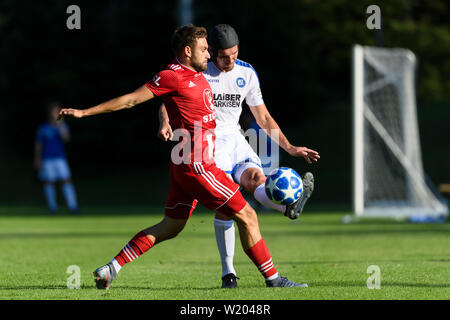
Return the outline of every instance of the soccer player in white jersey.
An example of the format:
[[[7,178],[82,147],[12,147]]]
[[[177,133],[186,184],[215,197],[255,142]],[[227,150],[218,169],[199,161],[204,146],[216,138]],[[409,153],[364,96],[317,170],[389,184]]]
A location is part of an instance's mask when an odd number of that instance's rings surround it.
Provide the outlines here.
[[[278,145],[293,157],[303,157],[309,164],[320,159],[318,152],[308,148],[295,146],[290,143],[268,111],[263,100],[258,77],[256,72],[250,64],[238,59],[239,43],[238,37],[234,29],[226,24],[221,24],[214,27],[209,38],[211,59],[204,74],[213,91],[216,114],[216,138],[215,161],[218,167],[225,171],[235,182],[254,195],[255,199],[265,206],[282,212],[291,219],[296,219],[301,213],[306,201],[310,196],[314,187],[314,179],[312,174],[308,172],[303,176],[304,190],[301,198],[293,204],[288,206],[278,205],[272,202],[267,196],[264,189],[266,178],[263,171],[260,159],[242,135],[239,120],[242,110],[242,104],[245,100],[260,127],[265,130],[269,136],[276,131],[278,135]],[[230,217],[217,212],[214,221],[215,233],[222,264],[222,288],[236,288],[236,272],[233,265],[235,238],[234,222]],[[160,109],[160,129],[157,136],[165,141],[170,140],[173,135],[169,119],[164,104]]]

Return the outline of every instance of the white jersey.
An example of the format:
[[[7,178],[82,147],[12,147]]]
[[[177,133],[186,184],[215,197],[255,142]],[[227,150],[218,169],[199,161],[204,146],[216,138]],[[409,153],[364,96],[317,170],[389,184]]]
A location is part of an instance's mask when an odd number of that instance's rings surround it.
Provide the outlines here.
[[[215,64],[211,61],[207,64],[207,70],[203,72],[206,79],[209,83],[213,92],[216,115],[216,136],[223,133],[236,132],[240,130],[239,120],[242,110],[242,104],[244,99],[249,106],[257,106],[264,103],[257,74],[251,65],[240,60],[236,60],[235,64],[232,70],[227,72],[223,72],[217,68]]]

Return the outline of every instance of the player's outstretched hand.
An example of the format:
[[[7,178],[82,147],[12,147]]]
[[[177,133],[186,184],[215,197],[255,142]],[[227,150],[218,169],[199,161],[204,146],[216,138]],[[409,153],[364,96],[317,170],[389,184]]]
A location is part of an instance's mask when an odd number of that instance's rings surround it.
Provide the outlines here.
[[[292,146],[288,151],[288,152],[291,156],[298,157],[303,157],[307,162],[311,164],[313,162],[311,161],[317,162],[320,158],[319,154],[317,151],[310,149],[306,147],[300,147]]]
[[[173,137],[173,132],[171,127],[169,123],[167,122],[165,122],[160,124],[160,128],[157,134],[157,137],[162,140],[165,141],[171,140]]]
[[[71,116],[76,118],[80,118],[83,117],[83,111],[78,109],[66,108],[62,108],[64,109],[61,109],[58,116],[58,120],[63,119],[63,117],[67,116]]]

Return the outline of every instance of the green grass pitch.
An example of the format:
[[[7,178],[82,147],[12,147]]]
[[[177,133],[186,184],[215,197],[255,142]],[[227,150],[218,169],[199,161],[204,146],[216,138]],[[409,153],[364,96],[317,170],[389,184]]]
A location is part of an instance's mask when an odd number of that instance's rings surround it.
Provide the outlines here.
[[[91,271],[110,261],[138,231],[159,221],[162,217],[157,209],[139,208],[122,210],[122,215],[117,208],[85,208],[81,216],[72,216],[64,212],[51,218],[42,208],[0,208],[0,300],[31,299],[74,299],[103,300],[107,299],[230,300],[248,299],[252,300],[357,299],[450,299],[450,224],[413,224],[382,220],[363,221],[353,224],[341,224],[341,218],[346,212],[307,212],[297,220],[291,221],[282,215],[274,213],[259,214],[260,228],[272,255],[275,266],[280,273],[295,281],[307,282],[310,288],[265,288],[263,278],[242,250],[237,232],[235,255],[235,266],[239,276],[238,289],[232,290],[220,289],[220,263],[215,241],[212,213],[200,210],[194,212],[184,231],[176,238],[157,245],[143,256],[124,267],[108,291],[96,290]],[[81,289],[67,289],[67,279],[72,275],[65,272],[70,265],[78,265],[81,271]],[[380,289],[368,289],[367,280],[371,275],[366,272],[370,265],[379,266],[381,274]]]

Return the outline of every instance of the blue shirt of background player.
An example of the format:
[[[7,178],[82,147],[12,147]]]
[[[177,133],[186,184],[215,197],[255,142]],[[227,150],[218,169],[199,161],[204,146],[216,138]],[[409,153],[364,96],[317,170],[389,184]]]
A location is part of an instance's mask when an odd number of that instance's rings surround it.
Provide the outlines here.
[[[64,143],[59,130],[57,126],[53,126],[47,122],[45,122],[38,128],[36,137],[36,141],[42,144],[42,160],[50,159],[65,158],[66,156],[64,147]],[[67,130],[67,125],[63,124]]]

